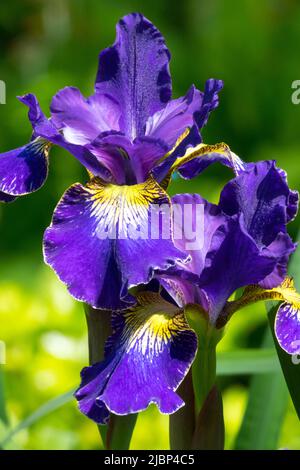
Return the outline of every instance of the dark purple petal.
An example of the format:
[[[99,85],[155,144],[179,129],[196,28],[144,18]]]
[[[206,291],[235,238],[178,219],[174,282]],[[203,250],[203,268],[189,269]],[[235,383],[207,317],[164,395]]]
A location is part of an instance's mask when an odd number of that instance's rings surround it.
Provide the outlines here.
[[[61,130],[66,141],[73,144],[84,145],[93,141],[100,133],[114,130],[119,132],[119,120],[121,115],[121,111],[118,103],[109,96],[103,94],[97,93],[90,97],[85,99],[77,88],[71,87],[66,87],[58,92],[53,98],[50,108],[51,110],[51,119],[57,129]]]
[[[289,217],[287,214],[288,210],[292,212],[291,201],[295,202],[295,192],[290,190],[288,186],[285,178],[283,178],[281,170],[277,169],[274,161],[261,161],[251,166],[250,169],[242,173],[226,185],[221,193],[220,202],[220,206],[225,213],[231,215],[243,213],[246,226],[251,236],[255,239],[258,244],[268,246],[276,237],[281,232],[286,234],[286,227]]]
[[[217,319],[226,302],[237,289],[252,284],[257,284],[272,272],[276,263],[276,258],[261,250],[249,235],[245,227],[241,215],[240,219],[234,218],[229,221],[227,233],[222,243],[217,249],[213,249],[207,254],[206,261],[206,266],[201,275],[199,281],[199,285],[206,296],[207,300],[207,309],[209,310],[211,321],[214,323]]]
[[[0,190],[0,202],[5,203],[9,203],[15,201],[17,198],[17,196],[13,196],[2,192]]]
[[[210,112],[214,110],[219,104],[219,98],[218,93],[222,90],[223,86],[223,80],[210,79],[206,81],[204,94],[203,93],[201,106],[199,110],[196,110],[194,118],[199,129],[201,129],[206,125]]]
[[[270,289],[279,285],[280,285],[287,274],[287,269],[290,256],[295,250],[297,246],[290,237],[287,233],[279,233],[276,238],[268,247],[262,251],[277,260],[273,271],[260,282],[259,285],[267,289]]]
[[[72,186],[65,194],[55,210],[52,224],[46,231],[44,239],[45,260],[54,270],[62,281],[67,284],[70,292],[75,298],[86,302],[97,308],[123,308],[134,299],[127,292],[133,286],[149,282],[153,276],[154,269],[166,269],[179,259],[184,260],[187,256],[174,247],[171,237],[171,225],[168,226],[168,238],[163,239],[164,233],[160,230],[156,233],[157,238],[151,238],[152,221],[151,210],[152,204],[164,204],[165,210],[170,208],[167,194],[151,179],[143,184],[130,186],[122,186],[106,185],[95,179],[85,187],[79,184]]]
[[[143,136],[146,122],[149,116],[160,110],[171,98],[171,80],[169,72],[169,63],[170,55],[161,34],[152,23],[140,14],[134,13],[124,17],[118,24],[116,40],[113,46],[106,49],[99,55],[99,67],[97,75],[95,88],[98,93],[110,95],[118,102],[122,110],[121,130],[132,140],[138,136]]]
[[[279,343],[282,348],[289,354],[300,354],[300,310],[287,303],[283,303],[279,308],[276,316],[275,325],[275,332]]]
[[[113,323],[114,335],[107,341],[105,361],[82,370],[82,383],[76,394],[80,410],[99,424],[103,424],[107,419],[108,411],[121,415],[138,412],[147,408],[151,403],[155,403],[161,412],[170,414],[176,411],[185,404],[175,392],[187,373],[195,356],[197,345],[197,339],[195,334],[188,326],[183,311],[165,301],[156,294],[146,293],[139,298],[140,304],[130,311],[122,314],[118,313],[113,316]]]
[[[0,154],[0,191],[1,191],[12,196],[16,196],[28,194],[37,190],[44,184],[48,174],[48,160],[49,146],[48,142],[42,139],[35,139],[27,145],[5,153]]]
[[[271,288],[282,282],[286,274],[288,260],[295,247],[287,233],[286,225],[295,214],[297,209],[297,193],[289,189],[284,172],[276,167],[274,161],[264,161],[248,165],[248,169],[226,185],[222,192],[220,199],[220,206],[227,215],[242,214],[244,219],[247,231],[261,249],[267,248],[270,256],[278,259],[274,271],[262,284],[265,287]]]

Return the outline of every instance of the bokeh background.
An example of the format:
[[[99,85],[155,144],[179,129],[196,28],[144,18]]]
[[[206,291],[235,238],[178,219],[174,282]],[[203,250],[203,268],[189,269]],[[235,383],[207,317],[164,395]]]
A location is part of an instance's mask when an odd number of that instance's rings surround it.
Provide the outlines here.
[[[204,133],[205,141],[211,143],[224,141],[245,160],[277,159],[279,165],[288,172],[290,186],[299,190],[300,168],[300,107],[291,103],[291,83],[300,77],[300,3],[296,0],[186,0],[182,1],[166,0],[137,1],[131,0],[12,0],[0,3],[0,79],[6,82],[7,90],[6,105],[0,105],[0,152],[25,144],[29,140],[31,129],[27,119],[27,110],[15,97],[30,91],[38,96],[43,109],[47,113],[52,95],[67,84],[79,87],[86,96],[92,93],[99,51],[114,42],[115,24],[120,17],[132,11],[140,11],[153,21],[163,33],[172,54],[171,68],[175,98],[184,94],[192,82],[202,90],[206,79],[212,77],[225,80],[225,87],[220,96],[220,107],[212,114]],[[42,404],[75,386],[78,382],[79,371],[87,362],[86,328],[82,306],[71,298],[50,269],[43,265],[41,241],[56,203],[66,188],[74,182],[87,180],[85,172],[74,158],[62,150],[54,148],[51,154],[51,171],[46,185],[37,193],[0,208],[0,339],[7,344],[7,364],[1,368],[1,376],[4,380],[10,426],[15,426]],[[79,413],[74,402],[70,402],[16,435],[8,447],[23,449],[87,449],[100,448],[97,428]],[[243,347],[259,347],[267,324],[264,305],[246,309],[235,316],[219,348],[228,351]],[[221,380],[224,396],[227,433],[226,448],[233,448],[247,402],[251,377],[241,375]],[[168,447],[168,420],[153,407],[140,415],[131,448],[162,449]],[[232,176],[228,170],[216,165],[192,182],[174,181],[171,192],[195,191],[216,202],[222,185]],[[286,395],[283,415],[271,417],[279,431],[278,447],[300,448],[299,422]],[[300,218],[289,227],[295,237],[299,225]],[[8,431],[0,426],[0,438]]]

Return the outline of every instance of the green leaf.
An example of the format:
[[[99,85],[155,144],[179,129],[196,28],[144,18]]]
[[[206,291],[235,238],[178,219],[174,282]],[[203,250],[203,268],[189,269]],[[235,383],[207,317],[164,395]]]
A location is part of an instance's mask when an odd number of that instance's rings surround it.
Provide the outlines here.
[[[217,375],[241,375],[262,374],[270,372],[274,372],[280,370],[280,367],[276,353],[274,348],[267,348],[263,349],[244,349],[227,352],[221,352],[217,354]]]
[[[16,426],[15,428],[8,432],[4,439],[0,443],[0,448],[4,448],[19,432],[29,427],[43,418],[54,411],[60,408],[67,403],[73,399],[74,389],[73,389],[47,402],[40,407]]]
[[[195,450],[223,450],[225,437],[224,422],[222,396],[215,384],[207,396],[202,407],[196,422],[196,425],[191,448]]]
[[[236,450],[273,450],[277,448],[279,436],[288,401],[288,392],[281,369],[280,368],[272,372],[256,375],[252,377],[250,385],[248,403],[241,427],[236,442]],[[273,344],[273,337],[268,327],[262,346],[269,349]]]
[[[2,366],[0,366],[0,420],[6,425],[10,424],[9,423],[9,422],[6,409],[5,390],[4,389],[4,371]]]

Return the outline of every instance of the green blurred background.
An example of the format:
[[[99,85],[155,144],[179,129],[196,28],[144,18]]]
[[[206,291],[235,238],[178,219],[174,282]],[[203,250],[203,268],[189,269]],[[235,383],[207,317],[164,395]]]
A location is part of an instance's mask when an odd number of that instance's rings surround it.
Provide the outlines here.
[[[172,54],[171,68],[175,98],[184,94],[192,82],[202,90],[206,79],[212,77],[225,80],[225,87],[220,96],[220,107],[214,112],[204,133],[205,141],[209,143],[224,141],[245,160],[277,159],[279,165],[288,172],[291,187],[299,189],[300,165],[300,107],[291,103],[292,82],[300,78],[300,2],[296,0],[183,0],[120,1],[90,0],[11,0],[0,4],[0,79],[6,82],[7,90],[6,105],[0,105],[0,152],[6,151],[27,142],[31,131],[25,107],[16,100],[16,95],[32,92],[38,96],[43,109],[47,113],[52,95],[67,84],[79,87],[86,96],[92,93],[99,51],[114,42],[115,24],[120,17],[132,11],[139,11],[152,20],[163,33]],[[86,328],[82,306],[71,298],[52,272],[43,265],[41,242],[44,230],[49,223],[56,203],[66,188],[76,181],[85,181],[87,175],[75,159],[56,147],[51,154],[51,171],[46,185],[37,193],[0,208],[0,260],[0,339],[7,344],[7,363],[3,368],[9,417],[14,426],[40,405],[77,384],[79,371],[87,362]],[[71,402],[16,436],[9,447],[23,449],[87,449],[100,447],[96,426],[78,413],[75,402]],[[259,346],[266,326],[265,309],[262,305],[239,312],[234,319],[219,347],[224,350]],[[227,431],[226,448],[232,448],[246,405],[250,378],[245,375],[222,380]],[[162,449],[168,447],[168,419],[152,408],[140,415],[131,448]],[[227,169],[215,165],[193,182],[174,181],[171,192],[198,192],[213,201],[217,201],[221,187],[232,175]],[[281,422],[274,422],[274,426],[281,426],[278,447],[300,448],[299,422],[289,402]],[[298,220],[290,226],[291,234],[295,236],[299,224]]]

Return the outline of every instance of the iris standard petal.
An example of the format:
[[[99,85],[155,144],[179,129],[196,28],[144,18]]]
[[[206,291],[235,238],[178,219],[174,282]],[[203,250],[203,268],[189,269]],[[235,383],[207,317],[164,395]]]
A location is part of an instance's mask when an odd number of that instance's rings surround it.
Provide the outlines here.
[[[183,310],[163,300],[158,294],[144,293],[138,297],[138,305],[131,310],[124,313],[116,313],[112,318],[114,333],[107,343],[105,358],[103,362],[82,370],[82,383],[76,394],[80,410],[98,423],[103,424],[102,418],[105,410],[121,415],[138,412],[147,408],[151,403],[155,403],[161,412],[171,414],[184,405],[183,400],[176,394],[176,390],[186,375],[196,354],[197,344],[197,337],[187,323]]]
[[[86,99],[82,95],[80,91],[74,87],[66,87],[58,92],[53,98],[50,108],[51,112],[51,118],[56,127],[61,130],[67,142],[74,144],[84,145],[91,142],[100,134],[107,131],[119,131],[119,120],[121,115],[121,111],[117,102],[111,97],[105,94],[97,93]]]
[[[165,141],[168,145],[169,149],[173,147],[179,137],[186,129],[191,127],[194,123],[194,113],[199,110],[200,112],[203,94],[193,86],[192,86],[184,97],[183,97],[169,101],[163,109],[157,112],[152,116],[149,117],[146,124],[145,135]]]
[[[171,219],[167,219],[167,238],[165,231],[152,232],[155,221],[152,211],[153,205],[163,205],[163,210],[167,211],[171,208],[168,196],[160,186],[152,179],[142,184],[130,186],[118,186],[104,183],[96,179],[84,187],[79,184],[72,186],[65,194],[55,210],[52,224],[46,231],[44,239],[44,248],[45,260],[56,272],[61,280],[66,283],[71,294],[76,298],[86,302],[97,308],[117,309],[126,307],[133,300],[127,291],[133,286],[150,282],[155,269],[164,269],[175,264],[177,260],[183,261],[188,256],[173,246],[171,226]]]
[[[48,156],[50,146],[48,142],[43,139],[37,138],[28,144],[19,148],[0,154],[0,191],[12,196],[19,196],[31,193],[39,189],[44,183],[48,174]]]
[[[169,71],[169,63],[170,55],[162,35],[150,21],[138,13],[133,13],[122,18],[117,26],[117,34],[115,44],[101,52],[99,58],[99,67],[95,86],[96,92],[112,96],[119,104],[122,110],[121,130],[132,140],[136,137],[144,134],[144,130],[148,117],[161,109],[171,98],[171,79]]]

